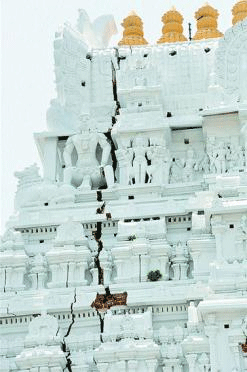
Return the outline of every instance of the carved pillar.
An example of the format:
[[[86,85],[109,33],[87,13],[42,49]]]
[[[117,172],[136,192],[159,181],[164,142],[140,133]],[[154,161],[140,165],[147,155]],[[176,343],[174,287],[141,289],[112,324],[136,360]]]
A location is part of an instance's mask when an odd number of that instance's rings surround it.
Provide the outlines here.
[[[150,360],[146,360],[146,363],[148,372],[155,372],[157,367],[157,365],[158,363],[156,359],[152,359]]]
[[[100,372],[106,372],[108,368],[109,364],[110,363],[97,363],[97,368],[98,368]]]
[[[57,137],[49,137],[45,139],[44,154],[43,160],[44,172],[44,180],[55,182],[56,178],[56,170],[57,150]]]
[[[136,372],[137,370],[138,361],[136,360],[129,360],[128,363],[128,371],[131,372]]]
[[[216,325],[208,325],[210,326],[205,326],[205,332],[208,337],[209,337],[210,355],[211,372],[218,372],[219,367],[217,357],[217,340],[216,340],[218,328]]]
[[[85,279],[85,271],[88,265],[87,266],[87,261],[83,260],[80,262],[71,262],[69,263],[69,267],[68,286],[71,287],[78,286],[87,284],[87,282]]]
[[[216,244],[216,253],[217,261],[220,262],[224,261],[223,250],[222,241],[222,237],[226,229],[226,225],[225,224],[222,220],[221,216],[214,216],[212,219],[212,231],[215,236]]]
[[[245,171],[247,171],[247,163],[246,159],[247,153],[247,124],[246,113],[240,113],[241,127],[241,133],[243,137],[244,141],[245,155]]]
[[[188,361],[189,368],[189,372],[195,372],[195,365],[197,357],[197,354],[187,354],[186,357],[187,363]]]
[[[130,172],[130,168],[132,167],[130,159],[128,159],[127,152],[127,150],[121,149],[120,149],[115,152],[116,154],[119,165],[119,183],[122,185],[128,185],[129,183]]]
[[[91,275],[92,273],[93,280],[91,284],[92,285],[98,285],[98,268],[93,267],[93,268],[90,269]]]
[[[126,368],[125,361],[120,361],[116,363],[115,366],[116,367],[115,370],[119,372],[125,372],[126,370]]]

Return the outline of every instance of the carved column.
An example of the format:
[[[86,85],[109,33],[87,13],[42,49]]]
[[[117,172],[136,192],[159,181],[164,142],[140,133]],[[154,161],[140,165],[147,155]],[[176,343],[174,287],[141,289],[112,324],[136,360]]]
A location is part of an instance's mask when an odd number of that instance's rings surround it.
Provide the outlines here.
[[[158,362],[157,361],[156,359],[152,359],[150,360],[146,360],[146,364],[147,366],[148,372],[155,372],[157,367]]]
[[[205,332],[208,337],[209,337],[210,355],[211,372],[218,372],[219,367],[217,357],[217,344],[216,340],[218,328],[216,325],[208,325],[210,326],[205,326]]]
[[[244,141],[245,154],[245,158],[246,160],[247,150],[247,122],[246,113],[244,112],[245,113],[240,113],[241,127],[241,133],[243,137]],[[245,159],[245,171],[247,171],[247,162]]]
[[[186,357],[189,367],[189,372],[195,372],[195,365],[197,357],[197,354],[187,354]]]
[[[137,370],[138,361],[136,360],[129,360],[128,363],[128,371],[131,372],[136,372]]]
[[[212,231],[215,236],[216,244],[216,253],[217,261],[220,262],[224,261],[223,251],[222,238],[223,235],[226,229],[226,225],[225,224],[222,220],[221,216],[214,216],[212,219]]]
[[[119,183],[123,185],[128,185],[129,183],[129,179],[130,169],[132,165],[128,158],[127,154],[127,150],[123,149],[120,149],[115,152],[116,154],[119,165]]]
[[[44,180],[55,182],[56,178],[56,171],[57,151],[57,137],[49,137],[45,139],[44,154],[44,158],[43,162],[44,166]]]

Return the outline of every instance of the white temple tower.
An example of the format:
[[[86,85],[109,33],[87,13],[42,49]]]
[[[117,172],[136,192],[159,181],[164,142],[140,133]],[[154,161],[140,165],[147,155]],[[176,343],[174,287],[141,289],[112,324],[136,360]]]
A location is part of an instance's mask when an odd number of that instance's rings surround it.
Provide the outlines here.
[[[247,2],[242,0],[233,7],[234,25],[223,35],[217,28],[218,11],[206,4],[196,12],[198,29],[192,41],[183,36],[182,15],[173,8],[163,15],[162,36],[156,45],[149,45],[144,36],[143,22],[134,11],[124,19],[123,37],[116,48],[107,47],[110,37],[117,31],[113,16],[103,16],[91,23],[85,11],[80,9],[77,27],[67,25],[55,36],[54,51],[57,97],[52,100],[47,112],[47,131],[34,135],[43,165],[43,178],[35,164],[15,174],[19,181],[15,199],[16,214],[9,221],[1,242],[0,284],[1,336],[0,370],[6,372],[111,372],[118,370],[125,372],[247,372],[247,92],[246,58],[247,36]]]

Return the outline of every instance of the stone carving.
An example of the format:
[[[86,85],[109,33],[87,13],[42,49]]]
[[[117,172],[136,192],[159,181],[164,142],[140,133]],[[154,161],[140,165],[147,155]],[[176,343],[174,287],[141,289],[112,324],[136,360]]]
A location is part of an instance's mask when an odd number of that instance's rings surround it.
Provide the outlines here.
[[[63,154],[65,162],[64,178],[64,182],[68,184],[73,183],[80,190],[90,190],[92,187],[97,188],[104,185],[106,179],[107,186],[112,187],[114,183],[114,178],[112,166],[108,162],[110,155],[111,147],[104,135],[93,130],[93,123],[88,116],[83,116],[83,124],[80,128],[80,131],[76,134],[68,138]],[[99,145],[102,151],[101,161],[97,160],[97,146]],[[77,158],[76,164],[73,164],[72,155],[74,149],[76,150]],[[105,179],[101,173],[104,169]]]
[[[188,275],[188,266],[189,268],[188,261],[188,253],[187,246],[181,242],[179,241],[176,246],[174,254],[171,258],[173,274],[174,274],[174,280],[183,280],[187,279]]]
[[[77,22],[77,28],[86,44],[92,48],[106,48],[112,36],[117,33],[117,30],[113,15],[106,15],[98,17],[93,23],[91,23],[89,17],[84,9],[79,9],[79,16]]]
[[[147,153],[147,157],[151,164],[147,166],[147,170],[148,180],[149,183],[160,184],[168,184],[169,179],[170,161],[170,153],[168,149],[164,146],[150,146],[148,149]]]
[[[57,236],[54,242],[54,246],[46,254],[49,265],[52,275],[52,280],[48,283],[48,287],[53,288],[66,287],[70,287],[87,284],[87,280],[85,278],[85,272],[88,268],[88,265],[91,258],[91,253],[88,247],[88,241],[84,234],[84,231],[81,223],[72,221],[70,218],[68,221],[58,227]]]
[[[39,169],[35,163],[22,171],[14,173],[18,179],[18,183],[16,195],[15,200],[15,208],[18,210],[25,206],[34,206],[47,204],[51,202],[51,203],[55,204],[74,201],[74,189],[69,185],[59,185],[48,181],[44,181],[39,174]]]
[[[133,154],[134,156],[132,168],[132,173],[130,182],[132,185],[133,181],[133,179],[136,185],[140,184],[144,184],[146,179],[147,163],[146,155],[147,149],[147,143],[146,139],[140,136],[135,138],[133,149]]]
[[[197,309],[193,301],[191,301],[189,306],[188,309],[188,329],[191,334],[196,333],[198,332],[199,322],[198,310]]]
[[[32,320],[29,326],[29,332],[25,340],[25,349],[15,358],[15,362],[19,371],[31,371],[35,369],[44,371],[48,371],[52,365],[52,371],[62,372],[66,366],[66,358],[64,353],[61,349],[61,344],[62,340],[60,335],[58,333],[58,322],[55,318],[43,312],[42,315]]]
[[[47,261],[45,256],[40,254],[36,254],[34,258],[30,258],[29,261],[30,269],[29,274],[28,276],[31,281],[31,288],[34,289],[44,289],[48,278],[48,268]]]
[[[245,68],[243,63],[241,63],[246,57],[245,47],[247,39],[245,30],[246,30],[247,21],[246,19],[238,23],[233,27],[226,31],[225,35],[219,42],[219,46],[216,52],[216,59],[217,73],[219,78],[219,82],[221,86],[225,88],[225,92],[230,96],[232,100],[237,101],[240,96],[243,101],[246,99],[246,74],[244,68]]]
[[[105,316],[105,324],[103,337],[104,341],[114,341],[126,338],[151,339],[153,334],[152,323],[152,315],[150,311],[148,311],[142,314],[127,314],[113,315],[111,311],[112,310],[108,310]]]
[[[243,171],[245,168],[245,150],[242,146],[232,143],[228,143],[221,139],[217,140],[213,137],[208,137],[207,144],[206,148],[208,160],[204,162],[206,163],[208,161],[208,168],[204,167],[205,171],[215,174],[220,174]]]
[[[194,151],[192,150],[188,150],[186,155],[187,155],[184,163],[183,172],[183,181],[193,181],[194,177],[194,173],[196,164],[197,164],[195,159],[194,158]]]
[[[230,172],[243,171],[245,168],[245,152],[243,147],[235,144],[228,144],[227,149],[226,157],[227,167],[227,171]]]
[[[0,241],[0,291],[6,292],[10,291],[23,290],[25,286],[24,285],[24,275],[26,267],[27,256],[24,249],[24,243],[20,233],[10,228],[4,234]]]

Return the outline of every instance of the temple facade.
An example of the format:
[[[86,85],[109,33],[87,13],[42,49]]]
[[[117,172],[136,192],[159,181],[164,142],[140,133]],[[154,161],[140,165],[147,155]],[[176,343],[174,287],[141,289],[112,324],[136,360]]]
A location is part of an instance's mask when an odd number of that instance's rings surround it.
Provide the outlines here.
[[[113,16],[101,16],[92,23],[84,10],[80,10],[76,28],[66,24],[54,37],[55,78],[57,94],[47,111],[47,131],[34,135],[42,163],[42,172],[35,163],[16,173],[18,185],[15,197],[15,212],[7,223],[0,247],[0,372],[186,372],[247,372],[247,18],[247,1],[243,0],[233,6],[233,25],[223,34],[217,27],[218,11],[206,4],[196,12],[197,28],[195,35],[184,36],[182,16],[174,7],[163,15],[161,36],[155,45],[150,45],[145,37],[145,28],[140,17],[133,10],[123,21],[123,34],[118,46],[108,47],[110,38],[117,31]]]

